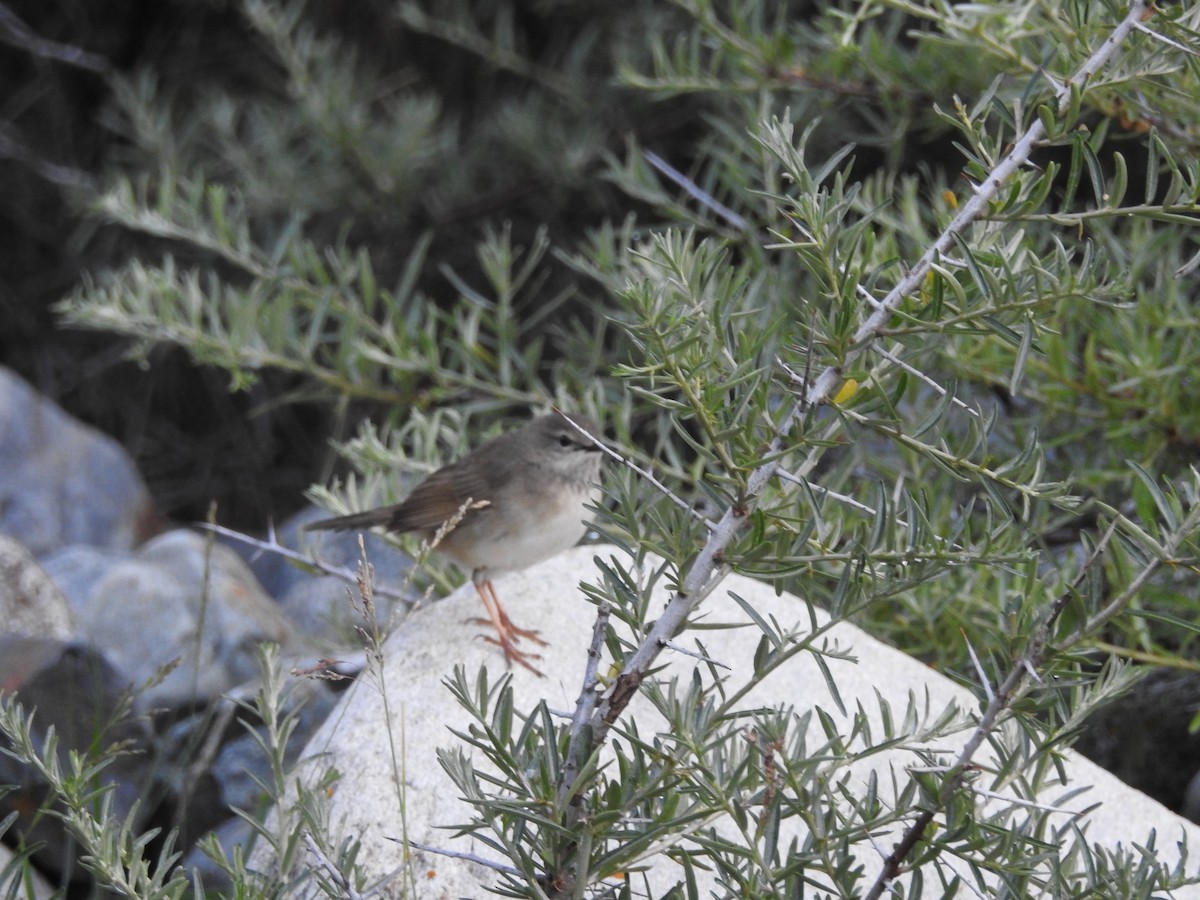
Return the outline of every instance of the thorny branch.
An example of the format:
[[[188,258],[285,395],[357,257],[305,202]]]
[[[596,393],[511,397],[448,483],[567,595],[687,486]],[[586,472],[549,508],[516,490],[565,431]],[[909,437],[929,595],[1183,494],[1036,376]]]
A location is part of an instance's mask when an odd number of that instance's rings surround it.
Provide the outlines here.
[[[682,584],[635,653],[626,660],[624,668],[599,703],[591,721],[594,743],[604,743],[607,733],[636,692],[664,645],[679,631],[696,605],[717,587],[729,568],[719,561],[752,509],[756,498],[780,468],[779,451],[796,420],[804,411],[826,403],[840,386],[844,369],[872,346],[901,302],[917,292],[935,261],[950,254],[955,246],[955,237],[986,212],[989,203],[1026,162],[1046,133],[1040,117],[1034,119],[1010,150],[908,272],[883,299],[872,304],[873,311],[853,334],[852,346],[837,366],[828,366],[813,379],[796,403],[782,416],[764,456],[769,460],[750,473],[744,495],[726,510],[686,574]],[[1076,72],[1056,89],[1060,115],[1068,109],[1073,88],[1084,85],[1105,63],[1146,12],[1146,1],[1134,0],[1125,18]]]
[[[835,367],[831,365],[801,387],[799,399],[780,417],[764,457],[768,460],[750,473],[743,496],[730,506],[710,530],[708,539],[687,571],[681,585],[636,651],[625,661],[624,668],[600,700],[590,720],[592,749],[603,744],[612,726],[638,691],[659,653],[682,628],[693,609],[718,586],[730,568],[720,560],[752,510],[759,494],[780,470],[779,453],[789,432],[802,413],[827,402],[840,386],[845,368],[875,345],[900,302],[917,292],[935,261],[951,255],[958,237],[986,211],[990,202],[1027,161],[1046,133],[1041,119],[1036,117],[1012,145],[1009,153],[978,186],[944,230],[885,297],[870,304],[872,311],[854,333],[851,348]],[[1133,0],[1124,19],[1069,79],[1056,86],[1059,115],[1068,111],[1072,91],[1086,84],[1103,66],[1147,12],[1146,0]],[[985,739],[1029,670],[1044,658],[1046,637],[1061,608],[1055,608],[1027,656],[998,688],[996,697],[960,758],[968,761]],[[928,826],[929,822],[912,826],[912,843],[892,853],[893,864],[882,874],[872,895],[878,897],[894,874],[894,868]],[[954,789],[956,778],[946,780],[946,791]],[[572,725],[573,744],[582,724]]]
[[[598,668],[611,610],[607,604],[601,604],[598,608],[581,691],[572,721],[571,736],[559,791],[558,803],[563,804],[570,799],[567,794],[576,777],[581,763],[579,745],[583,735],[583,726],[590,718],[597,698]]]

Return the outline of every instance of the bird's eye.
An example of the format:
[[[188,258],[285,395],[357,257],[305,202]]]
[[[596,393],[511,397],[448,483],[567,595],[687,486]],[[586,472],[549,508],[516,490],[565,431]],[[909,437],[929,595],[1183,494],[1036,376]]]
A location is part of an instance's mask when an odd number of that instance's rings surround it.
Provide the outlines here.
[[[569,435],[565,434],[558,435],[558,442],[559,446],[565,449],[571,447],[574,443]]]

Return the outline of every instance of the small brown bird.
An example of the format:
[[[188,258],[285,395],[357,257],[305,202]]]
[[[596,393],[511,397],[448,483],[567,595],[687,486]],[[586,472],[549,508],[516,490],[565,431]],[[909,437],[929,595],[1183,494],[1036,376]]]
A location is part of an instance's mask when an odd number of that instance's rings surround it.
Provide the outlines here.
[[[394,533],[416,532],[431,542],[442,527],[451,523],[435,547],[468,570],[498,637],[486,639],[501,646],[509,663],[515,662],[540,675],[530,660],[540,658],[514,646],[522,637],[544,646],[537,632],[514,626],[500,603],[491,580],[494,574],[529,567],[574,545],[586,533],[587,504],[599,501],[600,448],[580,432],[562,414],[555,413],[534,419],[522,427],[489,440],[459,460],[440,469],[423,480],[403,503],[311,523],[308,529],[364,530],[378,525]],[[570,419],[594,437],[602,434],[592,420],[573,414]]]

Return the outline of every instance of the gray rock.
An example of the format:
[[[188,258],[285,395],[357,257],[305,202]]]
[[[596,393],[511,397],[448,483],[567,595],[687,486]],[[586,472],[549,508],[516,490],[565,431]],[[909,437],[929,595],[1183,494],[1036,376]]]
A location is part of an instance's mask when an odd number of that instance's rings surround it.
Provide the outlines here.
[[[129,553],[101,549],[83,544],[73,544],[55,550],[41,559],[42,567],[66,597],[75,613],[81,612],[92,595],[94,586],[111,568],[130,557]]]
[[[0,367],[0,474],[0,532],[16,538],[39,557],[59,547],[75,542],[110,549],[127,549],[137,544],[154,516],[149,494],[132,461],[116,441],[78,422],[7,369]]]
[[[74,619],[69,602],[53,580],[38,564],[32,553],[15,540],[0,534],[0,633],[32,635],[37,637],[68,639],[74,632]]]
[[[243,561],[229,549],[189,531],[177,530],[155,538],[129,557],[114,564],[95,584],[78,609],[80,633],[102,651],[130,684],[148,686],[137,694],[138,708],[179,705],[208,699],[258,675],[257,645],[265,640],[279,644],[285,655],[302,655],[306,650],[292,626],[261,588]]]

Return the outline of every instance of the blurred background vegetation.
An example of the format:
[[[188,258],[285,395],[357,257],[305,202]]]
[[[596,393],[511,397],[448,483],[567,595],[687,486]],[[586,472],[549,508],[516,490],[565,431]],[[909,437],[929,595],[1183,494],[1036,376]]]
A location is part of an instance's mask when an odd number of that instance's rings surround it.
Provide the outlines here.
[[[493,424],[553,401],[603,412],[611,432],[701,502],[724,503],[728,482],[704,478],[713,460],[738,473],[761,447],[762,432],[729,433],[770,406],[770,390],[740,397],[737,365],[836,365],[857,285],[885,289],[941,228],[1049,90],[1122,15],[1120,2],[996,3],[480,0],[476,2],[108,0],[4,6],[0,176],[5,245],[0,261],[0,360],[132,451],[168,519],[197,521],[215,499],[224,523],[252,531],[301,507],[306,489],[345,469],[329,443],[343,440],[359,466],[385,479],[392,453],[423,441],[429,459]],[[847,419],[824,443],[808,435],[823,486],[878,509],[916,497],[904,515],[944,535],[964,508],[1017,522],[968,564],[927,554],[857,615],[875,632],[949,672],[971,672],[960,634],[997,636],[981,653],[1004,657],[1016,568],[1070,562],[1098,521],[1092,499],[1131,515],[1154,511],[1152,484],[1184,478],[1200,449],[1197,197],[1200,106],[1195,13],[1171,4],[1150,22],[1167,40],[1140,35],[1137,53],[1082,97],[1078,117],[1052,135],[964,252],[969,262],[906,306],[894,332],[905,366],[844,372],[864,386],[865,420]],[[1115,622],[1096,647],[1166,671],[1178,720],[1149,754],[1180,757],[1159,797],[1175,807],[1200,745],[1187,730],[1196,702],[1195,579],[1187,569],[1149,584],[1140,602],[1159,614]],[[850,550],[818,560],[742,550],[739,566],[828,601]],[[1013,468],[1014,490],[974,480],[876,426],[894,420],[984,467]],[[668,323],[635,286],[679,261],[680,305],[711,331]],[[789,125],[818,177],[789,202],[797,176],[775,122]],[[831,518],[816,537],[822,552],[868,538],[811,497]],[[686,558],[694,535],[668,521],[645,541],[670,557]],[[931,381],[985,412],[986,427],[951,418]],[[803,514],[775,512],[799,545],[808,538]],[[651,247],[667,227],[705,249]],[[704,392],[720,348],[736,354],[729,370]]]
[[[363,256],[379,286],[412,285],[425,301],[449,307],[461,286],[488,277],[475,245],[488,234],[510,234],[513,245],[531,248],[543,233],[556,251],[574,252],[590,231],[636,213],[639,229],[688,218],[705,230],[722,225],[649,168],[638,152],[646,147],[726,197],[753,187],[750,162],[737,156],[758,113],[790,107],[798,120],[826,117],[815,139],[820,153],[857,141],[857,173],[958,165],[950,131],[930,112],[931,99],[980,90],[995,73],[948,65],[953,52],[911,42],[901,15],[870,26],[863,46],[831,44],[820,35],[821,3],[739,4],[758,34],[749,59],[703,61],[711,73],[693,77],[665,58],[699,37],[688,9],[657,2],[565,2],[416,4],[316,2],[302,4],[213,2],[25,4],[8,8],[2,76],[7,87],[0,175],[7,244],[2,259],[0,358],[74,413],[118,438],[135,454],[166,516],[183,521],[200,520],[215,497],[226,521],[248,529],[293,511],[328,459],[326,438],[352,429],[353,421],[399,404],[437,405],[480,399],[469,390],[429,391],[431,374],[379,366],[352,374],[354,385],[317,383],[304,366],[261,366],[231,394],[226,371],[192,362],[173,340],[143,347],[140,365],[125,361],[129,341],[67,328],[52,307],[88,273],[101,280],[131,260],[164,258],[236,278],[253,274],[237,259],[191,239],[185,224],[148,221],[132,208],[140,201],[171,216],[215,187],[231,198],[248,240],[267,255],[301,234],[318,254],[331,247]],[[521,299],[520,327],[540,337],[565,316],[595,334],[609,311],[591,281],[548,253]],[[572,346],[552,338],[539,364],[546,370]]]

